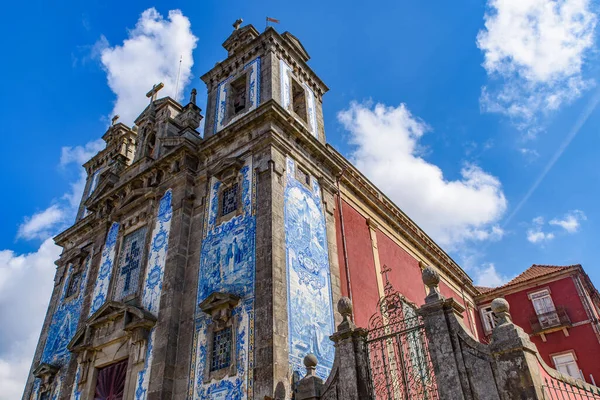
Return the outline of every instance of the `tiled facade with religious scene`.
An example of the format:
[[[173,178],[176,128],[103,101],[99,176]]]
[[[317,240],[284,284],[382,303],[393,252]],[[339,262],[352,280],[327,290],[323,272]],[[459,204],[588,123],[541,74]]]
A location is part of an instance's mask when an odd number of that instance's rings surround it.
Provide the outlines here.
[[[197,90],[192,88],[187,105],[163,96],[159,81],[146,95],[150,102],[130,127],[115,118],[102,137],[107,147],[84,164],[88,178],[75,223],[54,239],[64,249],[57,263],[55,285],[23,397],[28,400],[49,399],[291,399],[305,370],[304,357],[312,353],[317,360],[316,375],[324,379],[336,369],[334,344],[331,339],[342,319],[333,309],[343,295],[350,297],[354,306],[353,321],[366,328],[384,293],[384,280],[393,284],[411,304],[421,305],[427,293],[419,275],[425,265],[434,265],[441,278],[440,291],[462,303],[464,325],[476,336],[473,322],[477,290],[463,270],[409,218],[326,141],[323,117],[323,95],[329,90],[308,64],[310,57],[301,42],[289,32],[279,33],[270,26],[262,32],[237,20],[233,32],[223,44],[228,56],[200,78],[207,88],[206,111],[196,105]]]

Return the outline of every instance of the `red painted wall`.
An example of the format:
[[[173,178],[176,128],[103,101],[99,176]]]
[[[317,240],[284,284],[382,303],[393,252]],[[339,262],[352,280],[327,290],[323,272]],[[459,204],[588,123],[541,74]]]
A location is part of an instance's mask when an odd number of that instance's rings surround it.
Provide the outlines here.
[[[464,307],[465,307],[465,311],[462,316],[463,316],[463,322],[468,329],[473,333],[476,331],[475,322],[469,314],[469,309],[467,309],[465,302],[461,293],[457,293],[442,280],[440,280],[439,288],[440,292],[444,297],[448,298],[452,298]]]
[[[352,287],[352,291],[354,315],[354,321],[357,326],[368,328],[369,319],[376,312],[379,299],[370,235],[366,219],[353,208],[345,202],[342,202],[348,262]],[[342,237],[339,210],[335,211],[337,242],[340,272],[342,295],[348,296]]]
[[[590,382],[589,374],[593,374],[596,383],[600,383],[600,344],[590,324],[586,324],[568,329],[569,337],[565,336],[563,332],[559,331],[546,334],[546,342],[543,342],[540,336],[531,336],[532,340],[536,345],[542,357],[549,366],[555,367],[551,359],[552,354],[573,350],[576,354],[578,366],[582,371],[587,382]],[[534,286],[503,296],[509,302],[511,315],[514,323],[520,326],[528,333],[532,333],[530,319],[536,315],[532,303],[527,294],[548,287],[555,306],[564,306],[573,324],[587,320],[588,318],[572,278],[566,277],[556,281]]]
[[[378,312],[377,306],[380,296],[377,286],[377,280],[370,235],[367,219],[343,200],[342,205],[344,222],[346,245],[348,256],[348,267],[350,271],[355,322],[359,326],[368,328],[371,316]],[[391,269],[388,276],[394,288],[412,302],[419,306],[423,304],[426,293],[421,276],[421,271],[417,260],[385,234],[377,230],[378,253],[381,267],[387,266]],[[335,211],[337,243],[342,295],[348,295],[342,235],[339,210]],[[461,294],[457,294],[442,281],[439,289],[445,297],[453,297],[464,306]],[[465,323],[468,328],[473,330],[471,318],[464,318]]]
[[[418,261],[414,258],[385,234],[378,231],[377,236],[379,256],[381,268],[388,266],[391,270],[388,274],[389,279],[394,289],[402,294],[410,301],[420,306],[424,303],[426,292],[422,283],[421,272]]]

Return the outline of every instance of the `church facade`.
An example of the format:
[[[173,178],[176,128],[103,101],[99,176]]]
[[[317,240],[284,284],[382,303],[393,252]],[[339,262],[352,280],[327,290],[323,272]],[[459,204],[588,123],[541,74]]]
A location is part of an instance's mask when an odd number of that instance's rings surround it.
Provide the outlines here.
[[[425,266],[434,266],[440,277],[440,292],[461,304],[464,327],[477,337],[475,296],[479,293],[466,273],[405,214],[325,140],[322,103],[328,88],[308,65],[309,55],[298,39],[288,32],[280,34],[270,27],[260,34],[252,25],[237,27],[223,45],[229,56],[202,77],[209,93],[205,115],[196,104],[196,89],[192,90],[189,104],[182,105],[168,97],[158,98],[160,84],[148,92],[149,104],[131,128],[115,120],[103,137],[107,146],[84,165],[89,177],[75,224],[54,238],[63,251],[57,265],[54,289],[24,394],[23,399],[242,399],[291,398],[293,386],[304,373],[303,357],[313,353],[318,359],[316,374],[325,380],[334,364],[334,346],[329,337],[341,321],[333,306],[343,296],[351,297],[356,324],[367,328],[387,285],[392,285],[412,308],[422,305],[427,292],[420,275]],[[204,132],[197,130],[204,118]]]

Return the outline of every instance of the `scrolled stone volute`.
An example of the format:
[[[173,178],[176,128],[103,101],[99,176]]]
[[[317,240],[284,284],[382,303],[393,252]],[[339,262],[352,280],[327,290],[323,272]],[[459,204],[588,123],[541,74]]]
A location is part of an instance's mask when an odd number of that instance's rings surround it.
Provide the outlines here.
[[[426,266],[422,271],[422,279],[424,283],[428,288],[429,292],[425,300],[427,304],[435,301],[444,299],[440,292],[438,288],[440,280],[439,275],[435,269],[431,266]]]
[[[511,316],[509,311],[510,307],[508,301],[503,298],[497,298],[492,301],[491,306],[493,312],[497,319],[497,324],[500,325],[507,323],[511,323],[512,321]]]

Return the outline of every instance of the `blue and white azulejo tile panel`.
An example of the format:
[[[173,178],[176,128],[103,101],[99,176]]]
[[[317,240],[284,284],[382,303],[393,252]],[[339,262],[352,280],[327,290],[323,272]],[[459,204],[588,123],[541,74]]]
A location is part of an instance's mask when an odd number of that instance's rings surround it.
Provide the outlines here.
[[[255,249],[255,217],[253,211],[254,174],[251,155],[240,170],[241,179],[241,212],[226,221],[220,221],[217,217],[221,182],[211,177],[209,201],[207,203],[205,226],[206,230],[201,249],[197,299],[196,304],[199,304],[214,292],[229,293],[240,296],[240,301],[232,313],[237,323],[237,330],[234,334],[236,350],[236,374],[217,381],[204,382],[204,371],[208,361],[207,348],[207,329],[211,319],[198,307],[196,307],[194,341],[190,379],[189,397],[195,399],[244,399],[253,397],[253,377],[254,305]]]
[[[157,216],[152,235],[145,276],[142,299],[141,303],[142,307],[157,317],[160,307],[160,303],[166,259],[168,248],[168,242],[170,231],[172,215],[172,190],[168,189],[160,200]],[[146,355],[143,369],[138,372],[135,395],[135,400],[145,400],[147,397],[147,393],[153,357],[153,347],[156,328],[152,328],[149,336]]]
[[[67,292],[70,281],[77,270],[78,265],[69,265],[68,272],[61,291],[60,301],[53,315],[41,361],[59,367],[67,363],[71,355],[67,348],[67,346],[76,332],[81,312],[89,268],[91,263],[92,256],[88,255],[81,270],[81,277],[78,282],[79,287],[75,295],[67,298]]]
[[[291,100],[292,96],[291,93],[291,76],[292,72],[291,68],[284,60],[280,60],[280,76],[281,104],[287,111],[291,113]],[[314,93],[306,83],[302,83],[305,90],[307,102],[307,110],[309,129],[313,136],[318,137],[315,102],[315,98]]]
[[[84,261],[81,269],[78,269],[76,265],[69,265],[66,276],[63,282],[59,301],[56,309],[53,315],[45,345],[42,355],[41,362],[50,364],[60,368],[58,375],[54,382],[51,395],[49,398],[54,399],[59,397],[66,370],[65,366],[69,363],[71,354],[67,348],[67,346],[75,334],[77,330],[83,303],[88,276],[92,258],[92,254],[89,254]],[[71,280],[76,272],[81,274],[77,284],[78,286],[76,293],[67,298],[67,293]],[[38,395],[39,387],[39,381],[37,378],[33,393],[34,399]]]
[[[311,188],[296,179],[296,165],[294,160],[287,158],[286,185],[284,197],[284,213],[288,294],[289,358],[292,370],[304,375],[303,358],[310,353],[315,354],[318,360],[317,373],[321,378],[326,379],[332,367],[334,356],[334,348],[329,336],[334,333],[334,321],[327,240],[325,221],[319,183],[311,176]]]
[[[227,83],[235,77],[231,76],[220,83],[217,87],[217,91],[215,112],[214,131],[215,134],[221,130],[227,125],[235,121],[246,113],[238,115],[226,122],[228,97]],[[259,56],[244,66],[244,71],[249,70],[249,83],[248,87],[249,89],[245,100],[250,102],[250,106],[246,112],[249,112],[257,108],[260,103],[260,86],[261,60]]]
[[[97,278],[92,297],[92,300],[89,313],[90,316],[96,312],[105,302],[107,298],[110,281],[112,273],[116,249],[116,245],[119,228],[119,224],[114,222],[108,232],[101,259]]]

